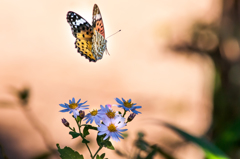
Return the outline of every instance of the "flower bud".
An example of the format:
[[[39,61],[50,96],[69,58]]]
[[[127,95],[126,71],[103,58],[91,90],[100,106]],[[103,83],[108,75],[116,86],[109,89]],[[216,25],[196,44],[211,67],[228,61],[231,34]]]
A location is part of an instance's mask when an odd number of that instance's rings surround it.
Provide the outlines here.
[[[136,115],[135,113],[131,113],[128,118],[127,121],[127,122],[131,122],[134,118]]]
[[[79,116],[82,120],[85,116],[85,112],[81,110],[79,112]]]
[[[69,125],[68,121],[64,118],[63,117],[62,122],[66,127],[69,127]]]
[[[109,107],[107,108],[112,108],[112,105],[111,104],[107,104],[105,105]]]

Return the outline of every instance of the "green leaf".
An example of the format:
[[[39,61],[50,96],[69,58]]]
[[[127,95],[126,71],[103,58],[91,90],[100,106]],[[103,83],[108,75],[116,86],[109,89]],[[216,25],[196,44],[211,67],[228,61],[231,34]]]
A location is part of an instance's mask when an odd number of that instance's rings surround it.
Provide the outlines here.
[[[109,140],[107,140],[103,142],[103,146],[109,149],[114,150],[115,150],[114,146],[112,144]]]
[[[91,125],[83,124],[81,125],[89,128],[89,129],[98,130],[97,127]]]
[[[104,158],[105,157],[105,153],[104,153],[99,157]]]
[[[77,151],[72,150],[71,148],[66,146],[62,149],[60,148],[59,144],[56,144],[58,149],[58,151],[60,154],[61,159],[84,159],[83,156],[84,155],[80,155]]]
[[[85,126],[83,130],[83,137],[85,137],[90,134],[88,130],[90,129],[94,130],[98,130],[96,129],[98,128],[91,125],[82,125]]]
[[[90,134],[88,130],[89,130],[88,127],[85,126],[83,130],[83,137],[85,137]]]
[[[105,137],[105,133],[104,135],[97,135],[97,142],[98,146],[103,146],[103,138]]]
[[[196,137],[191,135],[176,127],[167,123],[163,123],[165,126],[171,129],[187,140],[191,141],[198,145],[204,150],[206,159],[231,159],[225,155],[222,151],[212,144],[206,140],[205,139]]]
[[[97,135],[97,142],[99,146],[103,146],[109,149],[114,150],[115,150],[115,149],[112,144],[109,140],[109,138],[105,140],[102,139],[107,135],[103,134],[105,135],[99,135],[101,136]]]
[[[86,144],[91,142],[85,139],[84,140],[83,138],[82,143],[86,143]]]
[[[98,128],[91,125],[86,125],[89,129],[96,130],[98,130]]]
[[[98,154],[96,158],[97,159],[104,159],[102,158],[101,158]]]
[[[69,132],[69,133],[72,137],[72,139],[76,138],[76,137],[80,136],[80,134],[76,132],[72,131]]]

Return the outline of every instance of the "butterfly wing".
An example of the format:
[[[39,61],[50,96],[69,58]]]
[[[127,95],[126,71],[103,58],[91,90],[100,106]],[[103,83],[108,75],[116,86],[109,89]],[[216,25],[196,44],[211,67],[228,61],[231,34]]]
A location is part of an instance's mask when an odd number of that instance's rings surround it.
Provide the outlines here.
[[[70,10],[67,14],[67,22],[70,24],[73,36],[76,38],[75,45],[75,46],[80,54],[91,61],[96,61],[96,59],[92,51],[92,46],[93,46],[92,42],[93,36],[93,30],[91,25],[82,17],[76,13],[71,11]]]
[[[106,50],[106,45],[107,41],[105,39],[98,31],[94,30],[94,32],[92,42],[92,52],[94,55],[96,59],[97,60],[102,59],[104,51]]]
[[[94,30],[98,31],[105,39],[105,33],[104,26],[102,18],[99,7],[98,8],[97,4],[95,4],[93,10],[92,25],[94,29]]]
[[[93,8],[93,16],[92,21],[93,33],[93,37],[92,41],[93,45],[92,48],[92,52],[96,58],[98,60],[102,58],[103,54],[106,49],[106,45],[107,41],[105,39],[105,32],[102,17],[98,6],[95,4]]]

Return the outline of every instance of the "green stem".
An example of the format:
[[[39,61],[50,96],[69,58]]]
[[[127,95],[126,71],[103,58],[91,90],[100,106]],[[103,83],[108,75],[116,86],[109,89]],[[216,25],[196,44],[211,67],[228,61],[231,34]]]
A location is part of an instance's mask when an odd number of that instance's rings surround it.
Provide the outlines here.
[[[98,153],[103,147],[104,146],[100,146],[98,150],[96,152],[92,158],[93,159],[95,158]]]
[[[123,118],[125,116],[126,112],[126,110],[124,110]]]
[[[69,126],[69,128],[73,131],[75,130]]]
[[[83,140],[84,138],[81,132],[81,119],[79,123],[78,123],[76,119],[75,120],[77,123],[79,130],[80,135]],[[90,154],[91,158],[93,157],[92,154],[92,153],[87,143],[85,143],[86,146]]]
[[[87,147],[91,157],[92,157],[92,154],[90,149],[87,143],[84,144],[87,146]],[[83,140],[83,137],[82,138]]]

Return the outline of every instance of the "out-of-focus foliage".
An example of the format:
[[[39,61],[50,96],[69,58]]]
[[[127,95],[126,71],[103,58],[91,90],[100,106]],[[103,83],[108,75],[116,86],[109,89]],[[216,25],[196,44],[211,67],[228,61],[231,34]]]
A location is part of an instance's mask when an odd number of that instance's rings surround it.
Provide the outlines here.
[[[190,32],[191,40],[187,40],[177,44],[170,43],[170,48],[179,53],[186,52],[190,54],[198,54],[204,58],[209,56],[212,60],[215,67],[215,86],[213,94],[213,121],[210,129],[206,136],[210,142],[204,139],[195,137],[171,125],[166,125],[171,129],[184,138],[195,143],[201,147],[204,151],[207,159],[228,159],[224,153],[235,159],[240,158],[239,149],[240,151],[240,13],[240,1],[236,0],[230,0],[228,1],[222,1],[222,15],[214,21],[205,23],[202,21],[197,21],[192,27],[192,31]],[[148,143],[140,138],[139,138],[136,146],[142,151],[146,151],[148,155],[157,154]],[[126,155],[121,151],[117,152],[122,156]],[[215,7],[213,3],[212,7]]]
[[[50,138],[51,135],[43,124],[39,121],[37,117],[31,110],[31,105],[30,107],[29,102],[31,95],[31,90],[29,86],[25,86],[20,89],[15,88],[11,87],[10,92],[14,95],[17,100],[17,104],[16,102],[4,101],[0,101],[0,106],[3,106],[7,108],[10,108],[10,106],[20,106],[21,109],[17,109],[21,111],[21,112],[29,122],[32,126],[41,136],[44,142],[44,143],[48,149],[48,151],[38,154],[37,154],[32,158],[35,159],[45,159],[50,158],[55,155],[59,155],[57,153],[57,149],[53,147],[53,141],[51,137]],[[1,145],[0,144],[0,149],[2,150],[2,155],[4,159],[8,157],[4,154],[3,148],[1,149]]]
[[[151,159],[158,154],[165,158],[166,159],[176,159],[172,156],[171,152],[169,152],[158,146],[158,143],[152,145],[147,142],[144,138],[144,133],[140,132],[139,131],[137,140],[135,140],[134,145],[134,149],[137,149],[129,152],[133,154],[128,154],[123,151],[119,150],[116,151],[117,154],[122,157],[136,159]],[[226,156],[223,152],[211,143],[205,139],[203,138],[196,137],[178,128],[177,127],[167,123],[160,122],[160,126],[164,126],[172,130],[186,140],[194,143],[197,145],[204,151],[205,155],[205,159],[230,159],[230,158]],[[144,156],[143,154],[142,152],[144,152]]]
[[[210,23],[198,22],[194,25],[191,33],[192,41],[187,43],[188,42],[175,46],[171,47],[176,51],[183,51],[191,53],[198,53],[203,56],[209,56],[212,60],[214,62],[216,75],[214,95],[213,98],[213,122],[208,135],[209,139],[218,147],[232,158],[240,158],[239,150],[240,150],[240,132],[239,128],[240,116],[240,44],[240,1],[236,0],[231,0],[227,1],[222,1],[222,14],[219,19]]]
[[[145,134],[141,132],[138,133],[138,137],[134,142],[134,146],[130,152],[128,153],[123,150],[120,150],[118,149],[115,151],[117,154],[118,155],[125,158],[138,159],[152,159],[156,154],[160,155],[166,159],[176,159],[168,152],[167,152],[162,148],[156,144],[151,145],[149,142],[144,139]],[[126,134],[125,136],[127,136]]]
[[[220,145],[218,146],[220,147],[224,150],[228,152],[232,150],[231,149],[237,148],[239,145],[240,135],[239,137],[240,131],[240,120],[238,120],[228,126],[215,140],[216,145]]]
[[[30,92],[31,94],[30,89],[30,87],[26,86],[21,89],[19,89],[13,88],[12,91],[19,101],[19,102],[21,105],[22,106],[28,106],[30,97]]]
[[[50,153],[43,153],[38,156],[33,158],[34,159],[46,159],[50,158],[52,154]]]
[[[0,107],[3,108],[12,108],[14,105],[14,103],[10,101],[5,100],[1,100],[0,103]]]
[[[7,159],[8,159],[8,158],[5,153],[3,148],[1,144],[0,146],[0,158]]]
[[[190,141],[196,144],[202,148],[204,150],[205,154],[205,158],[208,159],[229,159],[222,151],[212,144],[206,140],[202,138],[199,138],[189,134],[186,132],[172,125],[165,123],[164,124],[165,126],[171,129],[181,136],[182,137],[189,141]]]

